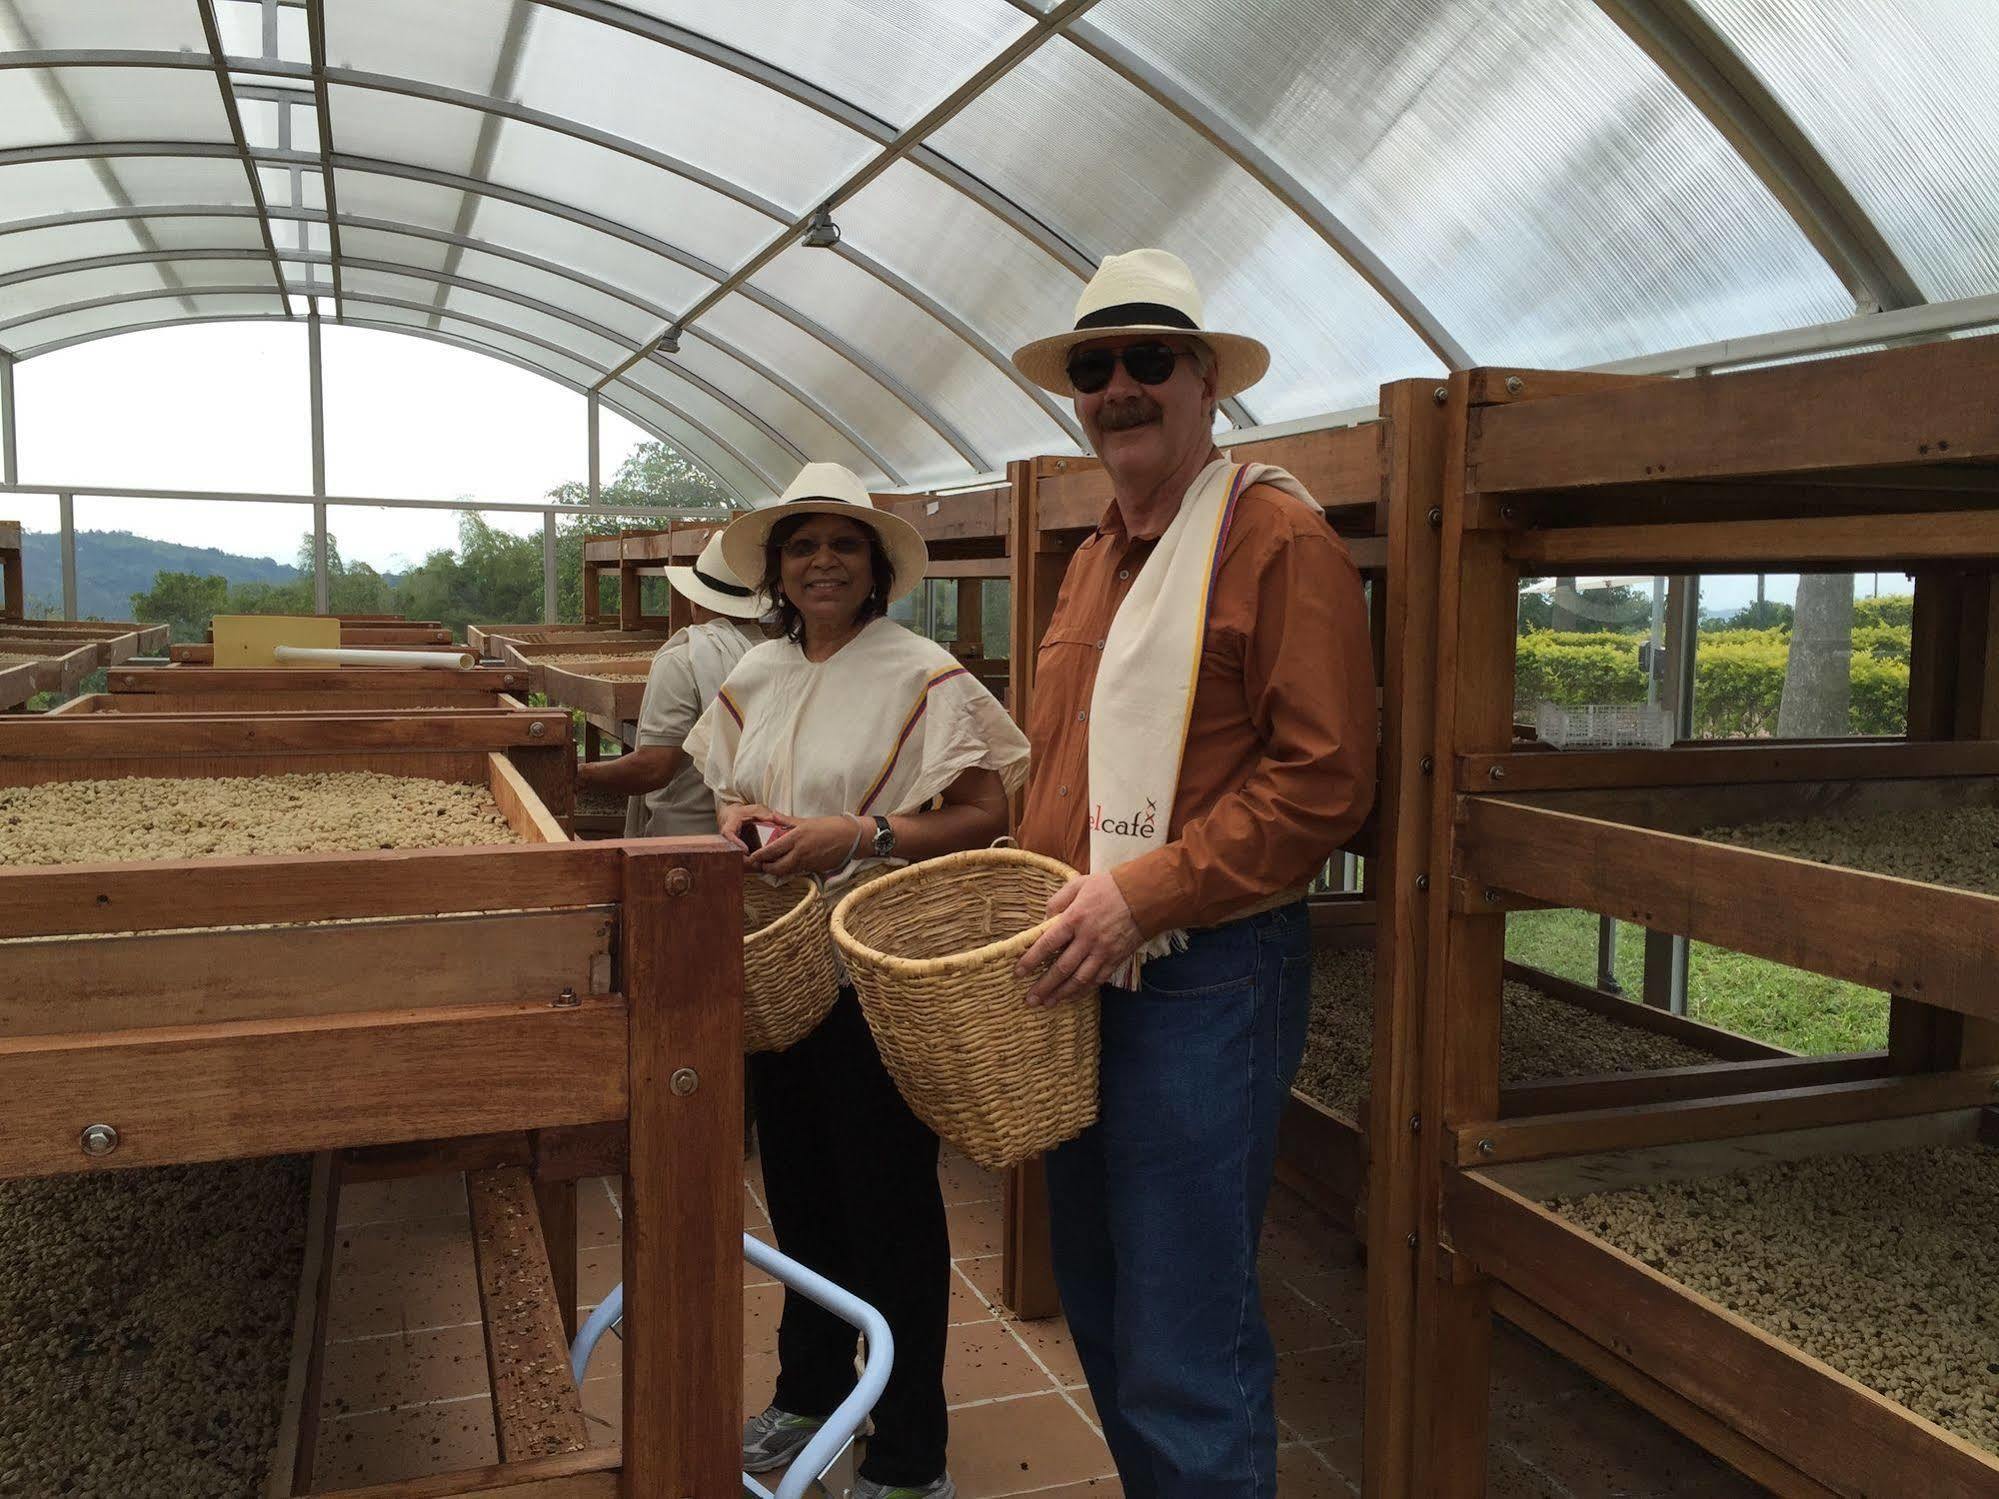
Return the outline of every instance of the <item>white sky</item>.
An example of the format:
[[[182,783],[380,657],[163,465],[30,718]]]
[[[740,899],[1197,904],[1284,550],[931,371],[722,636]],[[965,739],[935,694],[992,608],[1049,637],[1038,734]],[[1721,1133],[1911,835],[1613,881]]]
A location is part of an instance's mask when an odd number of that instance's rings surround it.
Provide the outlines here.
[[[77,346],[17,365],[19,477],[23,483],[310,493],[311,475],[306,333],[302,325],[207,325],[151,330]],[[536,501],[561,481],[583,479],[587,462],[585,401],[570,390],[499,361],[425,340],[328,324],[323,330],[329,493],[394,498]],[[307,506],[103,499],[80,494],[75,504],[78,530],[115,530],[292,562],[312,516]],[[344,557],[388,570],[419,561],[431,549],[455,546],[455,512],[334,507],[328,518]],[[603,478],[608,479],[645,433],[608,409],[600,418]],[[56,500],[0,494],[0,518],[19,518],[35,531],[56,529]],[[511,531],[539,531],[540,516],[493,512],[487,519]]]

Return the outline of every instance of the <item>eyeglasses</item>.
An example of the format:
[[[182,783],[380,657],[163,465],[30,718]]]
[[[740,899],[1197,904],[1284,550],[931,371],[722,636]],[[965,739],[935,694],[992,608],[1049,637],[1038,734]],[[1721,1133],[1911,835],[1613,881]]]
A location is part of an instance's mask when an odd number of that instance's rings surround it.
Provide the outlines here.
[[[814,558],[823,546],[829,549],[838,557],[845,559],[857,558],[868,551],[867,538],[844,532],[823,541],[805,536],[794,536],[782,544],[781,553],[787,560],[806,561]]]
[[[1093,348],[1075,352],[1069,358],[1067,372],[1071,385],[1082,394],[1094,394],[1106,388],[1120,362],[1135,381],[1144,386],[1157,386],[1170,378],[1179,359],[1191,356],[1191,351],[1179,350],[1157,341],[1131,344],[1120,350]]]

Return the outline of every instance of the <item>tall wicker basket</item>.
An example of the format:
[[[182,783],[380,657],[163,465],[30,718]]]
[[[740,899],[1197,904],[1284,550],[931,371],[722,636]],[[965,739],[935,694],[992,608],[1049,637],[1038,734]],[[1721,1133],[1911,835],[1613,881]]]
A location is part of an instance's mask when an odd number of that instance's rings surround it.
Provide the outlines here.
[[[747,1052],[782,1051],[799,1042],[826,1018],[837,998],[840,981],[834,952],[828,934],[826,904],[818,882],[804,875],[777,882],[746,873],[743,883],[744,1048]]]
[[[1024,1002],[1031,985],[1015,976],[1016,964],[1045,928],[1045,903],[1074,873],[1057,861],[1015,849],[990,849],[949,855],[894,871],[844,896],[833,912],[831,929],[884,1061],[905,1099],[918,1117],[980,1166],[1002,1170],[1080,1134],[1098,1115],[1098,995],[1053,1008],[1030,1008]]]

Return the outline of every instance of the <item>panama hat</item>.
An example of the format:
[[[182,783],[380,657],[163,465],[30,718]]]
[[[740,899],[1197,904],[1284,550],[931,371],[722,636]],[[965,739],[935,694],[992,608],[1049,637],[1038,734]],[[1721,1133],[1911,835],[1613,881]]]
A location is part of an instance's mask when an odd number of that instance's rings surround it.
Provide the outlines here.
[[[760,590],[743,584],[737,571],[730,567],[723,554],[722,533],[718,532],[710,537],[696,561],[691,565],[669,567],[665,574],[668,586],[685,598],[707,609],[736,619],[757,619],[769,611],[769,600]]]
[[[1011,357],[1016,368],[1038,386],[1074,398],[1067,370],[1068,355],[1078,345],[1101,339],[1149,334],[1191,336],[1207,346],[1216,358],[1217,399],[1225,399],[1254,385],[1268,369],[1269,350],[1254,338],[1205,328],[1202,297],[1189,268],[1180,258],[1164,250],[1147,248],[1105,258],[1078,299],[1073,330],[1026,344]]]
[[[790,515],[839,515],[873,528],[882,541],[892,565],[891,600],[903,598],[921,584],[928,561],[927,547],[914,526],[902,518],[877,507],[861,479],[843,465],[828,462],[807,463],[775,504],[752,510],[733,521],[721,535],[722,554],[738,577],[762,578],[765,567],[765,547],[772,530],[779,521]]]

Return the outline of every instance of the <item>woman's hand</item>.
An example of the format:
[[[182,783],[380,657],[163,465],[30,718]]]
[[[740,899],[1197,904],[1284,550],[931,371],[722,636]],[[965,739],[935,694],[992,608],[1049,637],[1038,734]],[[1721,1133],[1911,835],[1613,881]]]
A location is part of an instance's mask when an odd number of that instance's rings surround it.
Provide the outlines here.
[[[747,845],[742,836],[742,827],[751,822],[766,822],[789,828],[796,826],[796,820],[783,816],[760,804],[748,803],[732,803],[721,808],[719,818],[719,830],[722,836],[748,851]]]
[[[861,818],[843,815],[795,820],[786,818],[787,831],[750,855],[748,866],[756,872],[781,878],[800,873],[831,874],[845,865],[851,853],[857,851],[857,839],[861,832]]]

